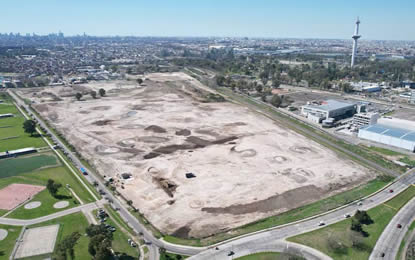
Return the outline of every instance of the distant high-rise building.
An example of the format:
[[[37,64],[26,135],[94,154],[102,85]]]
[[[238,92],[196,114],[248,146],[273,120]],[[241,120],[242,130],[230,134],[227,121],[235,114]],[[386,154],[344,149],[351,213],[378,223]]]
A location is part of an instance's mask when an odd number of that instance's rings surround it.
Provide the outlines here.
[[[351,67],[353,68],[355,61],[355,57],[357,53],[357,42],[361,35],[359,35],[359,27],[360,21],[358,17],[357,19],[355,28],[355,32],[353,36],[352,35],[353,41],[352,55],[351,60]]]

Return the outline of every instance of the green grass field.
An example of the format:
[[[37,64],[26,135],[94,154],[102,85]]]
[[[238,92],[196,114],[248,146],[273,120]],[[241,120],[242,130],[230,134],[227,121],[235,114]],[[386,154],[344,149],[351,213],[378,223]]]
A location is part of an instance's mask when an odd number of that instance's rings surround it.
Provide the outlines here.
[[[26,209],[22,206],[13,211],[11,214],[7,215],[8,218],[25,219],[31,219],[40,217],[71,208],[72,207],[80,205],[76,198],[72,198],[70,191],[63,187],[59,189],[58,195],[67,197],[64,199],[57,199],[51,196],[48,190],[44,190],[39,193],[33,197],[32,201],[39,201],[43,204],[39,207],[34,209]],[[53,206],[55,203],[61,201],[69,201],[69,206],[65,208],[61,209],[55,209]]]
[[[0,178],[5,178],[13,176],[22,174],[36,170],[43,167],[54,166],[58,166],[59,162],[55,156],[51,154],[34,154],[27,156],[14,158],[0,159],[0,165],[1,173]]]
[[[8,235],[4,240],[0,241],[0,260],[4,260],[9,259],[9,257],[14,247],[16,240],[18,237],[21,231],[22,227],[17,226],[13,226],[3,225],[0,224],[0,229],[4,229],[8,231]]]
[[[35,227],[46,226],[56,224],[60,225],[59,231],[56,243],[59,243],[62,239],[76,231],[82,235],[78,241],[75,247],[75,259],[80,260],[90,260],[91,257],[88,251],[88,247],[89,239],[87,236],[84,236],[85,230],[89,225],[87,220],[85,216],[81,213],[76,213],[69,215],[38,224],[29,227]]]
[[[334,259],[368,259],[369,256],[379,237],[387,225],[400,208],[406,204],[409,200],[415,196],[415,186],[410,186],[410,187],[392,199],[383,204],[369,210],[368,213],[374,221],[374,223],[370,225],[364,225],[363,229],[369,233],[369,236],[363,239],[363,246],[357,248],[352,246],[352,242],[350,238],[351,230],[350,231],[351,219],[347,219],[324,228],[290,238],[287,240],[306,245],[314,248],[330,256]],[[329,242],[330,239],[334,240],[335,242],[344,246],[343,250],[335,250],[330,247]]]
[[[0,179],[0,189],[10,184],[14,183],[18,183],[38,185],[46,185],[48,179],[52,179],[60,183],[64,186],[68,183],[70,186],[81,199],[86,203],[93,202],[94,200],[90,194],[85,190],[83,186],[67,168],[62,166],[58,166],[60,167],[47,168],[34,171],[21,175],[4,178]]]
[[[0,114],[12,113],[16,116],[9,118],[4,118],[0,119],[0,152],[3,152],[7,150],[12,150],[29,147],[42,147],[46,146],[46,144],[39,135],[30,136],[30,134],[25,133],[22,126],[25,119],[24,117],[12,103],[6,104],[0,104]]]
[[[245,256],[238,258],[235,259],[237,260],[289,260],[294,256],[292,255],[283,253],[269,252],[264,252],[262,253],[258,253]],[[296,260],[304,259],[305,260],[304,258],[296,256],[295,259]]]
[[[173,254],[174,253],[163,252],[165,253],[160,253],[160,258],[158,259],[163,260],[179,260],[188,258],[188,256]]]
[[[379,147],[371,146],[366,148],[373,151],[388,156],[401,156],[404,154],[397,152],[387,149]]]
[[[230,238],[249,233],[300,220],[309,217],[319,214],[356,200],[365,196],[369,195],[385,186],[389,181],[378,178],[366,184],[351,190],[333,196],[286,212],[279,215],[273,216],[232,230],[231,234],[229,233],[220,233],[204,239],[183,239],[171,236],[165,236],[164,239],[169,242],[179,244],[195,246],[207,246]]]

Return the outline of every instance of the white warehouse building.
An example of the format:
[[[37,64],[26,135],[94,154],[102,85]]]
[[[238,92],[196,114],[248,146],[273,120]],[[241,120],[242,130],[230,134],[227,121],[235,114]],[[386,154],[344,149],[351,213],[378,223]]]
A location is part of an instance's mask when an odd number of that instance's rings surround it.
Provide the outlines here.
[[[335,100],[327,100],[317,104],[309,104],[301,106],[301,113],[310,120],[319,123],[324,120],[331,118],[337,119],[349,117],[353,116],[356,112],[357,105],[355,104],[348,103]]]
[[[364,139],[392,146],[411,151],[411,152],[415,152],[415,130],[402,128],[393,127],[388,124],[379,124],[378,120],[378,124],[370,125],[359,129],[358,137]],[[399,124],[396,125],[399,126]]]

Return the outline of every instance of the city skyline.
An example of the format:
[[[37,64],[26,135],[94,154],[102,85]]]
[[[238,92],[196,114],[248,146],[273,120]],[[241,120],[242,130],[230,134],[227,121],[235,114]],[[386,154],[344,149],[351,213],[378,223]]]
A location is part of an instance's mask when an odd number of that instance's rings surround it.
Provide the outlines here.
[[[16,1],[3,3],[3,9],[8,11],[3,13],[3,19],[10,22],[0,25],[0,33],[35,33],[41,35],[62,31],[68,36],[85,34],[97,36],[123,36],[212,37],[292,38],[349,39],[353,34],[353,27],[356,17],[360,15],[362,22],[362,29],[365,33],[364,40],[415,40],[415,29],[411,24],[411,12],[415,7],[415,3],[407,0],[400,0],[399,3],[384,0],[378,1],[369,0],[363,3],[353,0],[346,3],[341,3],[324,0],[318,0],[311,3],[304,0],[299,0],[294,3],[289,3],[282,1],[259,0],[255,2],[230,0],[223,3],[216,0],[195,3],[188,0],[184,0],[177,4],[170,1],[137,2],[128,0],[116,3],[111,1],[98,1],[94,0],[84,3],[77,0],[66,3],[50,0],[40,2],[33,2],[25,0]]]

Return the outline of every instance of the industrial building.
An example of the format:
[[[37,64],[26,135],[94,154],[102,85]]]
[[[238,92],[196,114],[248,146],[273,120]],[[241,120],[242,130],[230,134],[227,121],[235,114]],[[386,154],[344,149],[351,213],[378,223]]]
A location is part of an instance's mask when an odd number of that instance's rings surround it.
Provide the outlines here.
[[[23,155],[37,152],[37,149],[35,148],[29,147],[31,148],[26,148],[15,150],[3,152],[0,153],[0,159],[4,158],[13,157],[20,155]]]
[[[355,104],[348,103],[335,100],[326,100],[326,101],[310,103],[301,107],[301,113],[311,121],[316,122],[314,123],[319,123],[325,120],[332,118],[336,120],[353,116],[356,113],[357,105]]]
[[[14,115],[10,113],[6,114],[0,114],[0,118],[4,118],[13,117]],[[0,103],[2,102],[1,100]]]
[[[359,92],[369,93],[378,92],[382,90],[382,88],[380,84],[376,83],[366,82],[361,81],[359,82],[352,82],[350,83],[353,88],[354,91]]]
[[[374,113],[368,112],[366,113],[358,113],[353,116],[353,125],[358,126],[356,127],[360,128],[364,126],[376,124],[379,118],[379,114],[378,113]]]
[[[379,119],[377,124],[371,125],[366,126],[359,129],[358,137],[364,139],[396,147],[414,152],[415,150],[415,123],[411,121],[399,119],[389,118],[383,118]]]

